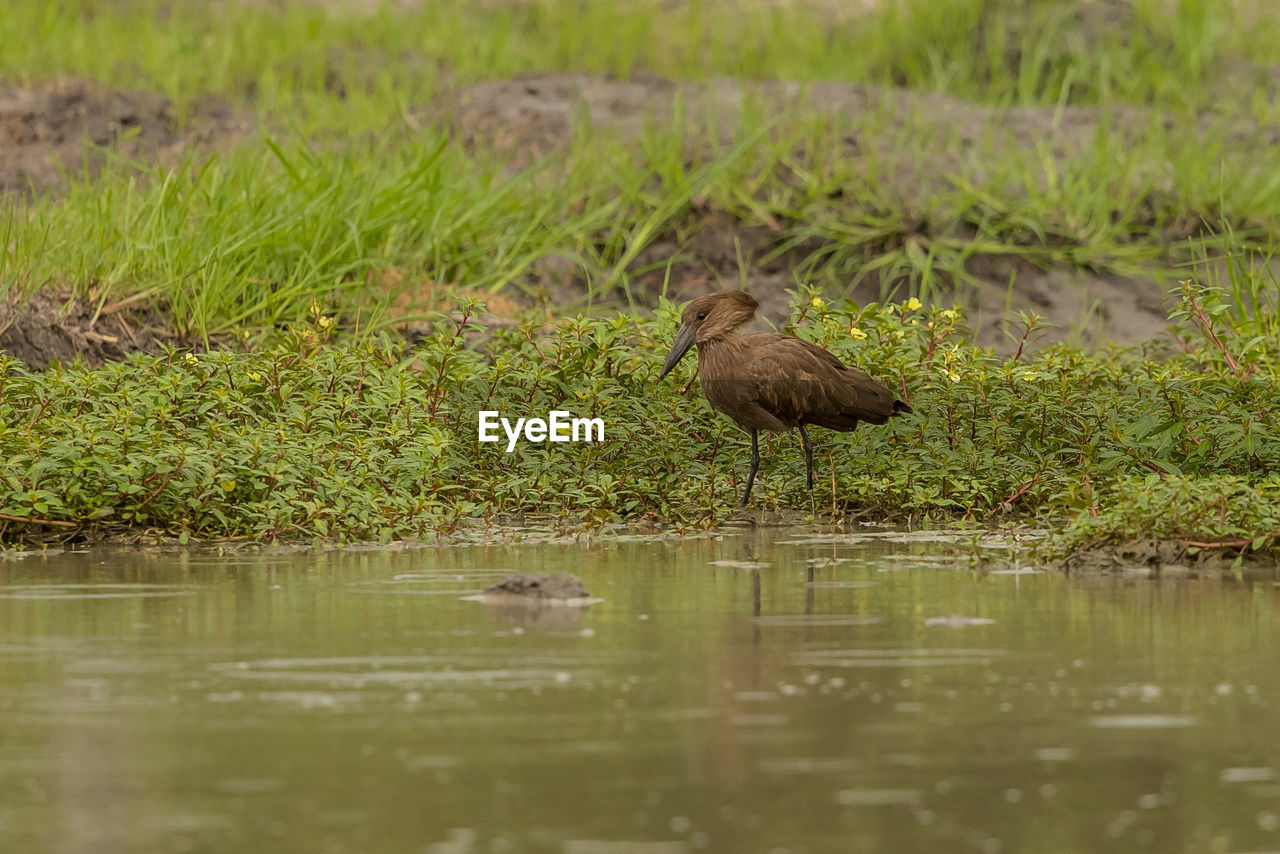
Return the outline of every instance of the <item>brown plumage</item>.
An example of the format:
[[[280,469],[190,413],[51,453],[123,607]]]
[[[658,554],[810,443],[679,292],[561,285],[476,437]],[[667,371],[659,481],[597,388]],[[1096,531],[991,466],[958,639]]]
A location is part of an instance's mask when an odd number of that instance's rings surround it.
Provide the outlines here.
[[[747,504],[759,465],[758,430],[781,431],[797,426],[804,446],[808,489],[813,490],[812,446],[804,425],[811,424],[844,432],[853,430],[860,421],[879,424],[898,414],[913,412],[908,404],[897,398],[888,387],[858,369],[847,366],[829,352],[809,342],[777,333],[737,333],[738,327],[754,318],[758,302],[743,290],[723,290],[692,300],[682,312],[681,327],[658,379],[664,378],[693,346],[697,347],[699,373],[705,398],[716,409],[728,415],[751,434],[752,453],[751,466],[742,503]]]

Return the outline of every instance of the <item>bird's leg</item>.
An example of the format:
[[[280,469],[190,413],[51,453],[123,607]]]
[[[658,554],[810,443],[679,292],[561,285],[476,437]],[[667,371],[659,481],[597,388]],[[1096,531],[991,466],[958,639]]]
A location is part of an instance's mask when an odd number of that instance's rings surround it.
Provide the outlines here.
[[[807,487],[810,492],[814,490],[813,475],[812,452],[812,445],[807,433],[803,424],[798,425],[803,444],[805,455],[807,482]]]
[[[760,461],[758,445],[758,431],[754,428],[750,430],[751,436],[751,446],[752,452],[750,469],[742,504],[744,508],[747,504],[749,499]]]

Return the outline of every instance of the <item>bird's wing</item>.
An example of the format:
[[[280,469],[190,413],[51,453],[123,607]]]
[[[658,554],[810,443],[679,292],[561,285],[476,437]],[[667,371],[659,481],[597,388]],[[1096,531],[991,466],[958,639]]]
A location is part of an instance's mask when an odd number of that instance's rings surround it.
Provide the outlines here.
[[[814,344],[794,337],[770,333],[751,336],[750,363],[745,367],[757,386],[760,405],[788,421],[803,421],[837,429],[851,429],[857,421],[881,423],[895,413],[895,396],[885,385],[860,370],[846,366],[835,356]]]

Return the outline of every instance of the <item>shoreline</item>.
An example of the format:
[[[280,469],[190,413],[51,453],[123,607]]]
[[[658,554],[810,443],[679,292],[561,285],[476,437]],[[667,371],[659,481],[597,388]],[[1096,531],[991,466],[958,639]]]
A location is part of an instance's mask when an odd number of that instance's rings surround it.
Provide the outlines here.
[[[654,543],[756,537],[772,542],[801,536],[809,547],[835,550],[880,543],[891,546],[928,545],[935,558],[937,549],[949,549],[956,568],[966,565],[976,573],[1047,572],[1070,575],[1142,578],[1219,578],[1223,580],[1280,580],[1280,549],[1250,551],[1235,543],[1211,548],[1178,540],[1133,539],[1125,542],[1086,544],[1068,553],[1054,550],[1054,532],[1044,529],[940,524],[915,530],[888,522],[815,520],[803,511],[762,512],[763,522],[741,517],[746,513],[703,528],[667,527],[657,523],[613,523],[597,528],[576,527],[571,520],[538,520],[539,514],[504,514],[502,522],[477,518],[465,520],[460,530],[425,540],[275,542],[218,540],[181,542],[177,539],[140,531],[116,532],[97,540],[24,549],[0,549],[0,562],[82,553],[212,554],[222,556],[241,554],[288,554],[318,552],[409,551],[437,549],[502,548],[547,545],[594,549],[625,543]]]

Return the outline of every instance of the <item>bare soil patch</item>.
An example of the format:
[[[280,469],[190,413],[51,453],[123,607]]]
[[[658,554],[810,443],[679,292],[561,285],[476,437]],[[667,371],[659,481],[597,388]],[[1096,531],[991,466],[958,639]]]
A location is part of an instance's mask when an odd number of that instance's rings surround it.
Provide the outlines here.
[[[111,151],[128,158],[164,161],[181,155],[193,146],[203,146],[244,136],[253,126],[223,103],[208,99],[197,107],[184,123],[178,119],[168,99],[156,93],[125,90],[110,90],[85,81],[70,79],[28,86],[0,83],[0,193],[29,195],[55,191],[64,184],[66,175],[87,168],[90,175],[97,175]]]
[[[648,123],[668,124],[680,104],[692,138],[718,127],[722,143],[730,140],[740,127],[744,110],[755,108],[778,120],[780,128],[807,118],[827,119],[830,139],[844,155],[889,166],[891,181],[906,199],[917,199],[939,187],[952,186],[948,176],[956,173],[982,180],[982,160],[967,155],[982,142],[992,146],[974,153],[988,158],[1004,149],[1032,150],[1039,144],[1059,167],[1100,132],[1135,136],[1148,130],[1154,120],[1172,129],[1174,120],[1140,108],[1103,110],[1080,106],[999,108],[914,90],[835,82],[744,81],[725,78],[682,84],[647,74],[623,80],[577,73],[532,74],[460,88],[416,111],[417,115],[447,122],[464,142],[489,147],[509,155],[515,169],[568,144],[579,121],[590,129],[617,133],[624,138],[639,136]],[[901,134],[882,133],[889,128],[916,133],[909,150],[900,149]],[[1267,139],[1280,136],[1273,128]]]
[[[124,301],[100,306],[70,296],[39,292],[26,303],[0,303],[0,351],[20,359],[31,369],[44,369],[55,363],[67,364],[79,357],[89,365],[100,365],[106,361],[120,359],[134,352],[158,352],[163,342],[184,343],[164,326],[162,312],[145,303]]]

